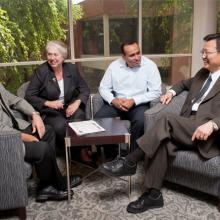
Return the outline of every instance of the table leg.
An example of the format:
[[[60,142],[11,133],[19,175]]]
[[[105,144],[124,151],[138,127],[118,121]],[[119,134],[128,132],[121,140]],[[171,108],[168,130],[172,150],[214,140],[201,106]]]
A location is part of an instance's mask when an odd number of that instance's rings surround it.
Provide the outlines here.
[[[118,157],[121,157],[121,143],[119,143],[118,152]]]
[[[70,177],[69,162],[69,155],[70,147],[68,145],[68,138],[65,138],[65,145],[66,161],[66,168],[67,184],[68,199],[68,203],[69,203],[71,199],[71,195],[70,182]]]
[[[129,201],[131,197],[131,176],[127,177],[129,178],[128,181],[128,186],[129,184],[128,188],[130,189],[128,189],[129,193],[128,191],[129,197]],[[130,154],[130,135],[129,133],[127,139],[128,137],[128,151]]]

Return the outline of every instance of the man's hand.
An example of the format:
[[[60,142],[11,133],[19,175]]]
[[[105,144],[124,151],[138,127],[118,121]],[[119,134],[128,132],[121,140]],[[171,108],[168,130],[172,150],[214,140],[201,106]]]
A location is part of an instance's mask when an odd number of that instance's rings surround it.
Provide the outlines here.
[[[160,98],[160,102],[163,104],[169,104],[173,97],[173,94],[172,93],[168,91],[166,94],[161,96]]]
[[[204,140],[204,141],[208,139],[208,138],[213,132],[214,131],[213,126],[211,121],[207,122],[204,124],[198,127],[195,131],[192,136],[192,141],[197,140]]]
[[[44,104],[45,106],[53,109],[58,109],[56,110],[60,109],[63,109],[63,103],[61,101],[57,100],[53,101],[46,101]]]
[[[35,142],[33,141],[37,142],[40,141],[34,136],[29,134],[23,133],[21,133],[21,137],[22,141],[27,142]]]
[[[32,117],[32,133],[38,132],[39,137],[42,138],[44,136],[45,132],[45,127],[43,122],[40,116],[41,115],[35,114],[33,112]]]
[[[134,99],[121,99],[122,106],[128,110],[135,104]]]
[[[77,100],[75,101],[67,107],[66,112],[66,117],[70,117],[71,116],[76,112],[79,107],[81,103],[81,100]]]
[[[112,103],[113,106],[122,111],[128,111],[127,107],[123,104],[125,100],[125,99],[116,98],[114,99],[113,99],[111,103]]]

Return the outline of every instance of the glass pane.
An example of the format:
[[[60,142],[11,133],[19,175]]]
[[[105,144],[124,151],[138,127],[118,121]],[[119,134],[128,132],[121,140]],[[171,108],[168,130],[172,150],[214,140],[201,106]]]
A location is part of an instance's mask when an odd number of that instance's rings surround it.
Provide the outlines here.
[[[103,22],[101,18],[94,20],[90,20],[82,21],[81,24],[83,34],[82,45],[82,54],[89,55],[100,55],[104,54],[103,41]]]
[[[120,48],[121,44],[124,42],[137,41],[138,39],[138,0],[116,0],[118,1],[113,1],[114,3],[115,4],[111,7],[115,7],[115,10],[110,13],[109,14],[109,39],[110,54],[113,55],[117,55],[121,53]]]
[[[102,78],[108,66],[111,62],[112,61],[94,61],[92,62],[87,62],[77,63],[79,69],[81,74],[84,78],[88,85],[91,93],[96,93],[98,90],[99,85]]]
[[[75,54],[76,58],[88,57],[97,56],[109,56],[113,54],[120,54],[120,46],[122,42],[127,41],[132,41],[137,40],[138,14],[138,0],[86,0],[77,4],[82,8],[83,17],[78,20],[75,24],[74,32],[75,44]]]
[[[142,20],[143,40],[143,53],[147,54],[180,53],[191,53],[192,36],[193,18],[193,0],[187,0],[175,1],[171,0],[167,1],[161,0],[143,0],[143,16]]]
[[[125,19],[111,19],[110,22],[110,54],[113,55],[117,55],[121,53],[120,49],[120,45],[124,42],[138,41],[137,40],[137,19],[129,18]]]
[[[219,34],[220,30],[220,0],[217,0],[217,31]]]
[[[172,85],[181,80],[185,79],[190,78],[191,62],[191,56],[187,56],[185,57],[165,58],[152,58],[152,59],[157,65],[161,75],[162,81],[164,83],[168,85]]]
[[[68,19],[67,0],[52,0],[47,3],[44,1],[39,1],[15,0],[11,1],[5,0],[1,0],[0,5],[0,23],[1,29],[0,52],[0,62],[28,61],[41,60],[44,53],[44,49],[47,41],[54,39],[58,39],[66,41],[68,32]]]

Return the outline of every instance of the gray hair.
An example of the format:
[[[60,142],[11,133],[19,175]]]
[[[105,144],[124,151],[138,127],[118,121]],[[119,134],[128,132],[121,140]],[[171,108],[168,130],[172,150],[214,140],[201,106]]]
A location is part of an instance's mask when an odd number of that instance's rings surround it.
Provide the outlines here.
[[[67,57],[68,53],[66,44],[59,40],[51,40],[53,41],[49,41],[46,46],[46,52],[48,52],[49,48],[51,48],[52,47],[57,49],[63,57],[65,60]]]

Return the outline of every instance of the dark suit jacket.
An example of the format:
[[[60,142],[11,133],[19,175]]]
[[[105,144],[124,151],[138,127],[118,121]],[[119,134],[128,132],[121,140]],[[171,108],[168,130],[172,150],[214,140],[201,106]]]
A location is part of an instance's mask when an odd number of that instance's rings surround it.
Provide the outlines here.
[[[44,106],[44,102],[48,100],[51,101],[59,99],[60,91],[55,75],[53,71],[47,61],[41,65],[35,70],[29,85],[26,91],[25,97],[28,102],[32,104],[34,108],[42,113],[47,113],[47,109],[50,113],[50,110]],[[81,100],[80,108],[84,110],[90,93],[89,89],[86,83],[80,75],[76,66],[76,65],[69,63],[63,63],[63,68],[64,90],[64,105],[67,106],[72,103],[77,99]]]
[[[195,120],[196,126],[197,127],[209,121],[209,120],[213,120],[218,126],[220,129],[220,77],[213,87],[205,98],[199,106],[196,116]],[[184,90],[189,91],[188,95],[184,104],[181,111],[181,116],[189,117],[192,107],[192,102],[195,97],[200,90],[204,82],[209,75],[210,71],[206,69],[202,68],[194,77],[187,80],[183,80],[171,88],[178,94]],[[211,158],[220,154],[220,143],[217,143],[216,139],[219,133],[214,132],[212,136],[206,141],[198,141],[198,147],[202,155],[207,158]]]

